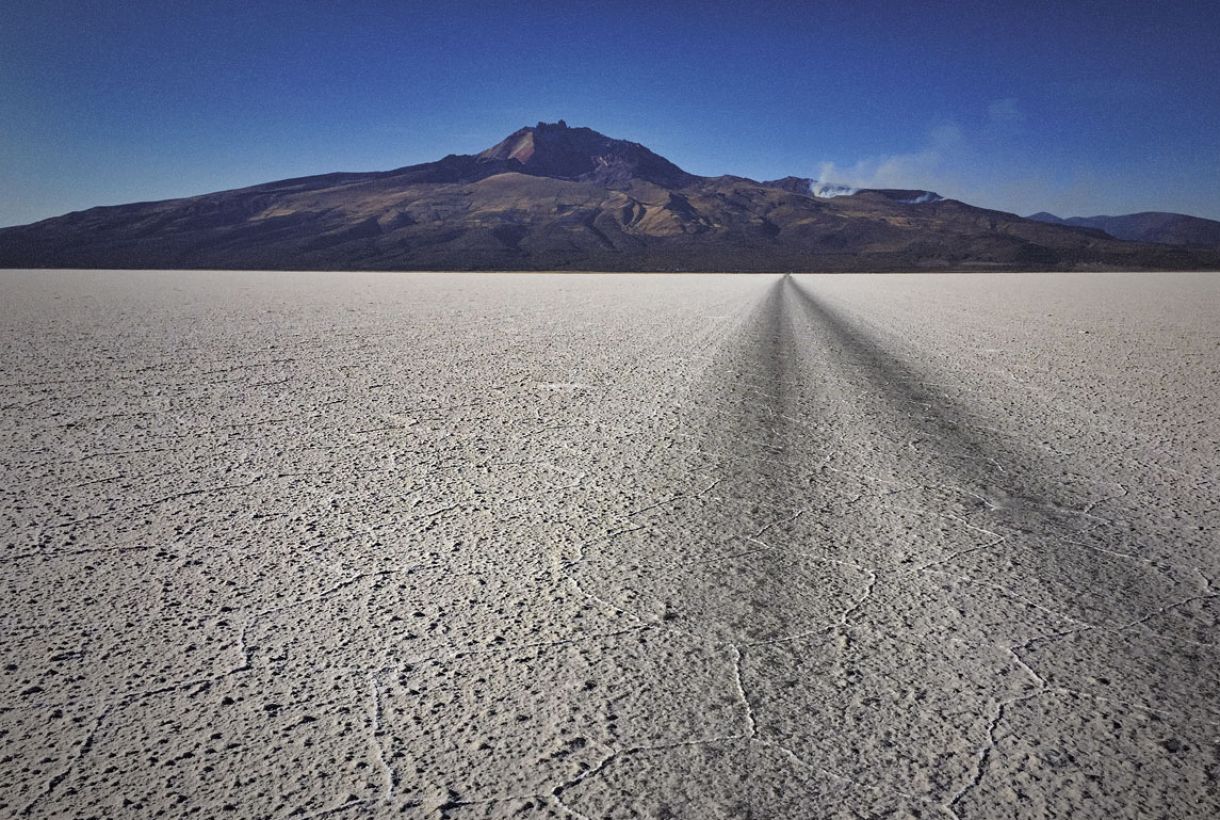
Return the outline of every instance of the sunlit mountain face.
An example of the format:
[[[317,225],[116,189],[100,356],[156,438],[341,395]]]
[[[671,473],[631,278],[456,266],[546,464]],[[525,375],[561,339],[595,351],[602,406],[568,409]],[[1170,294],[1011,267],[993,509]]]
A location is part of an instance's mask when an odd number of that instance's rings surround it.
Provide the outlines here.
[[[477,155],[449,155],[437,161],[384,172],[326,174],[181,199],[91,209],[0,232],[0,265],[12,267],[94,267],[282,269],[700,270],[741,271],[1171,268],[1217,266],[1217,249],[1133,243],[1089,226],[1054,224],[976,207],[922,190],[862,189],[794,176],[760,182],[736,176],[695,176],[642,145],[560,122],[521,128]]]

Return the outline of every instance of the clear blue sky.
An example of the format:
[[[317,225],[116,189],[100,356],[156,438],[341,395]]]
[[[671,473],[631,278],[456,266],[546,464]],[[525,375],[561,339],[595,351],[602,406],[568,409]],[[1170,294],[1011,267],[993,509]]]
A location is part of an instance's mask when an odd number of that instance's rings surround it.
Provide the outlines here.
[[[645,144],[692,172],[770,178],[791,174],[854,183],[929,188],[979,204],[1023,213],[1044,209],[1064,215],[1174,210],[1220,219],[1220,2],[841,2],[424,2],[176,2],[172,0],[5,0],[0,18],[0,225],[16,224],[94,205],[187,195],[293,176],[341,170],[380,170],[483,149],[524,124],[561,119]]]

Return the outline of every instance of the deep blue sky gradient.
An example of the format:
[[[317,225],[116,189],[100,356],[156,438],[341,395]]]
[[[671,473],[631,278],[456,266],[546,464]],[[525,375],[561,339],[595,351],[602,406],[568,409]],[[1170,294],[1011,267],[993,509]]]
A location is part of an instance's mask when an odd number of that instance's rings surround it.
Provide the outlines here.
[[[0,19],[0,225],[16,224],[94,205],[189,195],[287,177],[341,170],[381,170],[483,149],[522,125],[559,119],[646,144],[691,172],[769,178],[792,174],[852,183],[930,188],[977,204],[1025,213],[1044,209],[1065,215],[1174,210],[1220,219],[1220,3],[1214,2],[765,2],[341,2],[6,0]]]

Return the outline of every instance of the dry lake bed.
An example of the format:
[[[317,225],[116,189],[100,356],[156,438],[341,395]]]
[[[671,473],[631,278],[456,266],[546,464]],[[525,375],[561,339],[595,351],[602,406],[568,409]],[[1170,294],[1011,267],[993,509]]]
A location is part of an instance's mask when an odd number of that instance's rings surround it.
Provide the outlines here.
[[[563,817],[580,818],[1099,817],[1216,818],[1220,808],[1220,276],[1205,274],[813,276],[511,275],[0,271],[0,815],[7,817]]]

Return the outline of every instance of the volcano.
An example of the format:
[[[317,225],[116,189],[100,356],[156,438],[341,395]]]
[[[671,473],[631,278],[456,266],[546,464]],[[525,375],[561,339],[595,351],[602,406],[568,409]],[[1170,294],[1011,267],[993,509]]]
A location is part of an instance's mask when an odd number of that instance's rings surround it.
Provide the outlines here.
[[[156,268],[369,270],[840,271],[1150,269],[1220,268],[1219,249],[1119,240],[1096,228],[1050,223],[972,206],[928,192],[827,187],[797,176],[762,182],[735,176],[692,175],[644,146],[560,122],[524,127],[477,155],[451,155],[437,161],[383,172],[326,174],[179,199],[95,208],[0,231],[0,267]]]

